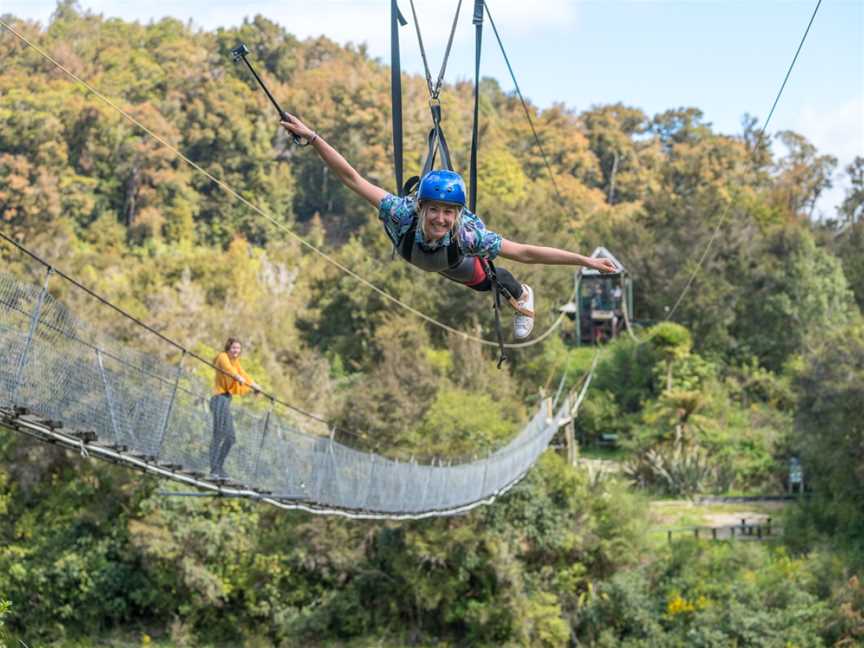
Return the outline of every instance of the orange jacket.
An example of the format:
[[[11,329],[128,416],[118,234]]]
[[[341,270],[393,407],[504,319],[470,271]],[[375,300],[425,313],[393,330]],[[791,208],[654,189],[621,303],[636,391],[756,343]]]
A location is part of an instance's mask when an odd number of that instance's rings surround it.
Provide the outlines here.
[[[214,362],[215,366],[222,371],[215,371],[214,379],[213,394],[219,394],[244,395],[251,391],[250,384],[254,382],[250,376],[243,369],[238,360],[232,361],[227,352],[222,352],[216,358]],[[232,376],[237,375],[243,378],[246,384],[242,384]]]

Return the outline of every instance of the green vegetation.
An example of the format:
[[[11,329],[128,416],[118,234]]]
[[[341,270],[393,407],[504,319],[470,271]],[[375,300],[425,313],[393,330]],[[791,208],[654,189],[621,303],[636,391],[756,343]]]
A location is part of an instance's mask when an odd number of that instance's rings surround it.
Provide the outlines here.
[[[804,558],[794,558],[781,549],[745,543],[700,543],[688,540],[674,543],[648,566],[620,572],[587,593],[578,629],[588,645],[603,646],[761,646],[765,647],[855,645],[861,636],[860,614],[840,603],[862,594],[856,578],[830,592],[824,585],[842,578],[842,571],[837,563],[826,556],[814,554]]]
[[[635,275],[639,340],[621,339],[605,348],[575,429],[587,457],[615,459],[624,470],[613,477],[569,466],[559,454],[547,452],[523,482],[493,505],[463,516],[406,523],[360,522],[287,513],[241,501],[161,498],[154,480],[0,432],[0,645],[57,645],[240,646],[842,646],[864,643],[864,426],[862,157],[849,167],[853,187],[834,221],[816,225],[807,218],[836,163],[795,133],[782,132],[784,158],[755,140],[755,119],[747,118],[739,137],[716,134],[695,107],[651,115],[619,103],[576,113],[560,105],[534,114],[567,208],[561,209],[517,101],[488,78],[483,83],[479,214],[507,237],[584,251],[602,243]],[[231,334],[246,340],[246,368],[268,389],[361,435],[368,448],[395,457],[479,455],[511,438],[536,401],[538,386],[551,394],[563,372],[572,386],[592,363],[593,349],[569,349],[558,335],[518,353],[510,367],[496,371],[491,350],[446,334],[384,301],[202,178],[4,31],[0,44],[0,210],[4,229],[94,289],[207,357]],[[63,64],[92,83],[195,161],[338,260],[401,299],[462,331],[492,332],[487,298],[396,262],[374,213],[328,177],[315,154],[291,147],[264,100],[227,55],[238,39],[246,42],[279,96],[374,181],[391,188],[388,70],[361,47],[341,47],[325,39],[298,40],[263,17],[212,34],[167,19],[144,26],[82,13],[66,0],[45,28],[4,16]],[[770,545],[657,540],[664,528],[706,520],[702,508],[658,517],[650,499],[710,494],[784,492],[792,456],[800,457],[811,495],[783,512],[784,540]],[[538,332],[546,329],[573,288],[570,268],[518,267],[538,295]],[[135,348],[168,360],[171,350],[52,280],[55,295]],[[471,86],[447,86],[441,97],[456,168],[467,167]],[[428,123],[407,104],[407,168],[419,167]],[[664,320],[720,219],[721,233],[671,323]],[[5,245],[0,254],[8,271],[41,282],[39,271]],[[406,78],[406,97],[423,97],[423,78]],[[595,445],[605,435],[616,435],[619,448],[605,452]]]

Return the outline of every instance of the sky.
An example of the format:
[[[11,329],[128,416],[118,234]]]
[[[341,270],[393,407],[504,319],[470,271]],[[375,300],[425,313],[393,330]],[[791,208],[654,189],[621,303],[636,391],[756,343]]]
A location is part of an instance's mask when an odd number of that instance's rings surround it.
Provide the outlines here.
[[[622,102],[653,114],[672,108],[697,106],[717,131],[740,133],[742,116],[751,114],[763,124],[818,0],[635,1],[607,0],[486,0],[523,94],[541,109],[559,101],[578,111],[599,104]],[[864,0],[824,0],[768,128],[770,134],[788,128],[804,135],[822,152],[839,158],[834,188],[823,196],[817,207],[817,216],[832,216],[849,183],[842,169],[857,155],[864,155]],[[254,0],[241,3],[224,0],[80,0],[81,8],[108,16],[145,22],[170,15],[206,29],[240,24],[244,17],[263,14],[300,38],[324,35],[340,43],[366,43],[370,54],[389,62],[389,0]],[[414,0],[433,75],[437,73],[458,0]],[[447,72],[447,80],[473,79],[474,30],[471,24],[473,0],[464,0]],[[514,88],[488,22],[484,30],[481,74],[496,78],[506,91]],[[400,30],[403,69],[421,74],[423,69],[408,0],[398,2],[410,24]],[[0,0],[0,12],[47,23],[55,6],[54,0]]]

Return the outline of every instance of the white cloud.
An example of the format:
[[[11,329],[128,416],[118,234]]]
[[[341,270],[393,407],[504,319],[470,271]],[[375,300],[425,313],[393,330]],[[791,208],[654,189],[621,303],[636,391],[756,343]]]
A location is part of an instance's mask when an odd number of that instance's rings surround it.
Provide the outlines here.
[[[287,3],[274,0],[267,0],[252,5],[237,14],[236,22],[243,13],[261,13],[285,26],[289,31],[301,37],[324,35],[338,41],[367,42],[375,50],[375,43],[389,43],[389,2],[385,0],[322,0]],[[490,7],[499,29],[515,36],[536,34],[548,30],[566,29],[574,23],[577,11],[575,4],[566,0],[544,0],[541,11],[534,5],[523,0],[491,0]],[[443,49],[450,31],[458,0],[415,0],[418,19],[426,46]],[[473,9],[473,0],[463,0],[456,38],[466,42],[473,38],[473,32],[470,28]],[[409,24],[402,31],[402,38],[414,37],[414,29],[409,0],[400,0],[399,5]]]
[[[806,105],[801,110],[792,129],[805,135],[819,150],[836,156],[840,161],[849,161],[857,155],[864,155],[864,96],[859,96],[838,105],[825,112]]]
[[[245,17],[261,14],[282,25],[291,33],[301,38],[324,35],[338,42],[368,43],[373,54],[383,56],[389,46],[389,0],[264,0],[242,3],[226,0],[194,0],[183,2],[164,0],[79,0],[83,9],[109,16],[142,21],[172,16],[185,21],[191,19],[199,26],[209,29],[219,26],[238,25]],[[578,4],[568,0],[543,0],[542,4],[515,0],[489,0],[490,10],[503,37],[523,37],[573,28],[578,14]],[[431,58],[433,50],[442,53],[459,0],[414,0],[423,37]],[[56,0],[4,0],[2,10],[18,16],[32,18],[46,22],[56,6]],[[472,22],[473,0],[463,0],[456,40],[469,43],[473,37]],[[415,38],[409,0],[400,0],[399,6],[410,24],[400,31],[402,40]]]
[[[817,210],[824,217],[833,217],[835,209],[842,201],[849,186],[849,181],[844,169],[855,157],[864,155],[864,96],[858,96],[837,105],[827,110],[820,110],[810,105],[806,105],[801,109],[792,126],[792,130],[800,133],[813,143],[821,153],[834,155],[838,160],[838,166],[834,178],[834,187],[823,195],[818,202]]]

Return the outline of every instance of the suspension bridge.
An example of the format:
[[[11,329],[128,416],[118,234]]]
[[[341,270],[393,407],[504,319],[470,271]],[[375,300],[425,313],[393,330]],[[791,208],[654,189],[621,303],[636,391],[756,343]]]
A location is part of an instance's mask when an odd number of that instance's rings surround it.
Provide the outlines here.
[[[49,266],[41,286],[0,273],[0,425],[76,451],[86,456],[128,466],[219,495],[247,497],[283,508],[360,518],[417,518],[456,514],[490,502],[516,484],[532,466],[561,426],[573,418],[590,383],[590,375],[554,409],[552,399],[543,402],[522,430],[507,444],[483,458],[453,465],[396,460],[354,448],[305,428],[322,428],[318,423],[304,426],[299,416],[271,400],[269,408],[232,405],[238,439],[224,466],[231,479],[217,479],[208,475],[212,418],[208,409],[209,385],[195,370],[199,361],[183,349],[173,364],[129,348],[90,322],[77,317],[49,291],[52,278],[64,279]]]

